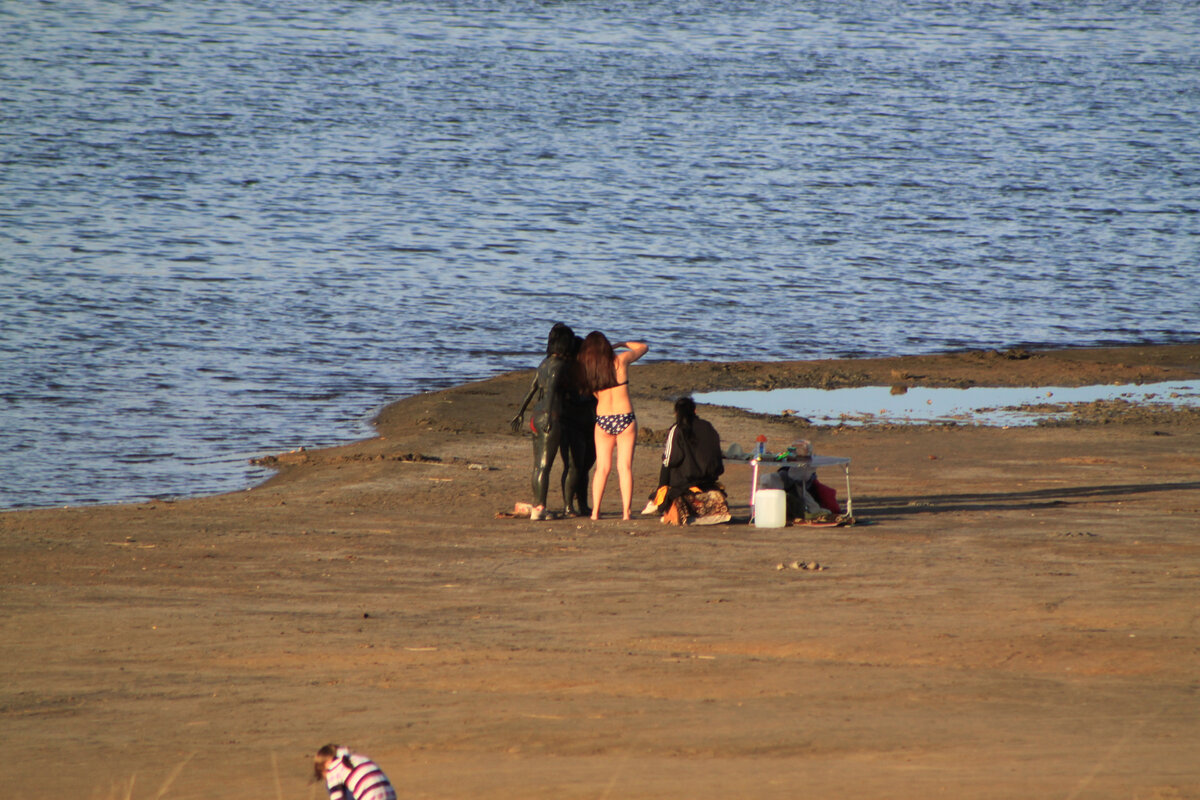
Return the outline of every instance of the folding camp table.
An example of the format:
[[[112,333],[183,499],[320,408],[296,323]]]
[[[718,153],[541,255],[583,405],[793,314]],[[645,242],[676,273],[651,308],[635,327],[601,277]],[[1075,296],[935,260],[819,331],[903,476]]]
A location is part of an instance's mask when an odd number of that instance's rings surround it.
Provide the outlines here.
[[[748,463],[752,468],[752,477],[750,503],[751,513],[753,514],[755,497],[758,487],[760,469],[764,467],[772,469],[787,468],[791,477],[802,485],[807,482],[808,477],[819,467],[834,466],[841,466],[845,475],[846,489],[846,517],[853,517],[851,488],[849,474],[850,458],[846,457],[816,455],[796,460],[777,460],[767,454],[761,457],[752,454],[749,458],[726,457],[730,460]]]

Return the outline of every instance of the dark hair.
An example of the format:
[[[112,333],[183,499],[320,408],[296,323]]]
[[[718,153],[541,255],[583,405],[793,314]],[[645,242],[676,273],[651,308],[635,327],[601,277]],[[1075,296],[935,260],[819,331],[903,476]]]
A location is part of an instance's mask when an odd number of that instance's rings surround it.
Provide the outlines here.
[[[616,385],[615,354],[611,344],[604,334],[598,331],[592,331],[585,338],[577,355],[577,362],[582,386],[588,391],[595,392],[610,388]]]
[[[546,355],[569,356],[575,337],[573,330],[563,322],[557,322],[551,329],[548,337]]]
[[[676,422],[680,430],[687,439],[694,439],[693,424],[696,418],[696,408],[694,400],[689,396],[685,396],[678,398],[675,402],[674,407]]]
[[[569,362],[568,367],[565,371],[565,389],[568,394],[577,397],[588,393],[583,384],[583,379],[577,358],[583,342],[582,336],[574,335],[567,356]]]
[[[314,778],[319,781],[324,781],[325,776],[324,767],[325,761],[336,757],[341,745],[331,743],[324,746],[314,755]]]

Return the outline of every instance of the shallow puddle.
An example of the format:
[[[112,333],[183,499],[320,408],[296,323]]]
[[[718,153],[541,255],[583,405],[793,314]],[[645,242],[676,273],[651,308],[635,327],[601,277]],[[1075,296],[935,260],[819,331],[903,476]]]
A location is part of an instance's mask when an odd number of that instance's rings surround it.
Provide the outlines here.
[[[1173,407],[1200,407],[1200,382],[1166,382],[1157,384],[1071,387],[973,387],[964,389],[912,387],[902,392],[887,386],[878,386],[837,389],[790,388],[765,391],[720,391],[694,394],[696,403],[734,407],[756,413],[802,417],[818,425],[908,424],[964,424],[994,426],[1026,426],[1070,416],[1069,405],[1094,403],[1100,401],[1123,401],[1135,404],[1156,404]]]

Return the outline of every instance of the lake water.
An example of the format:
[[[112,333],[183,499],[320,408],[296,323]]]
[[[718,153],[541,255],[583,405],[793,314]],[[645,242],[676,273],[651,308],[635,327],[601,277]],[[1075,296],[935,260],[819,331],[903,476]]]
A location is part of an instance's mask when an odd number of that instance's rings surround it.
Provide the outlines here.
[[[247,463],[255,455],[370,436],[369,418],[389,400],[537,363],[552,321],[650,342],[650,359],[782,359],[925,353],[962,348],[1190,341],[1200,338],[1200,24],[1195,2],[655,2],[286,2],[282,1],[0,3],[0,508],[104,502],[244,489],[267,475]]]
[[[1154,383],[1136,386],[1120,385],[1068,387],[989,387],[950,388],[912,387],[899,392],[885,385],[836,389],[793,388],[693,393],[697,403],[740,408],[754,413],[800,417],[818,425],[911,424],[960,424],[1008,427],[1038,425],[1041,421],[1069,418],[1070,410],[1064,406],[1102,402],[1123,402],[1175,409],[1200,407],[1200,381]]]

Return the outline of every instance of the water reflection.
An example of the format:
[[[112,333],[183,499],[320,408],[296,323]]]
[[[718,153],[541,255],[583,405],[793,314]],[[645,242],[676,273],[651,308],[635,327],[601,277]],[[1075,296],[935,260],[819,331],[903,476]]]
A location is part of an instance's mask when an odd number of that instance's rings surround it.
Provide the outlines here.
[[[801,417],[817,425],[918,424],[966,424],[990,426],[1030,426],[1045,420],[1065,418],[1071,414],[1068,405],[1120,400],[1138,404],[1155,404],[1174,407],[1200,407],[1200,385],[1193,382],[1165,382],[1136,386],[1030,387],[910,388],[900,394],[886,385],[829,390],[810,388],[791,388],[766,391],[723,391],[694,394],[698,403],[740,408],[751,412]]]

